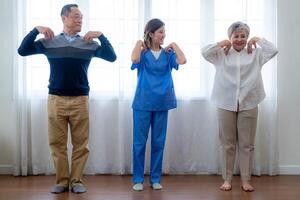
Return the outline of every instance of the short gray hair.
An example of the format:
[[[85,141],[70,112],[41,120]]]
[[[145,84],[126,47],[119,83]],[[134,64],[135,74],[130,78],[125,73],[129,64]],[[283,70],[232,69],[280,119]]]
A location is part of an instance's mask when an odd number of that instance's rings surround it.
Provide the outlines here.
[[[244,30],[246,32],[247,36],[248,37],[250,33],[250,29],[248,25],[245,23],[238,21],[236,22],[233,23],[233,25],[232,23],[228,29],[227,34],[228,32],[228,37],[231,38],[231,34],[232,35],[234,31],[239,30]]]
[[[76,4],[66,4],[68,5],[64,5],[61,11],[61,16],[68,16],[69,12],[70,12],[72,7],[74,7],[78,8],[78,5]]]

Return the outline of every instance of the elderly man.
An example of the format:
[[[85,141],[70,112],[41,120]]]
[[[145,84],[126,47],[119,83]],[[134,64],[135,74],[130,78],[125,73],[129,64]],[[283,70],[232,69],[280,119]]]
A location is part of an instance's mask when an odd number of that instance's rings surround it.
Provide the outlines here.
[[[83,184],[82,179],[82,175],[89,152],[88,146],[89,130],[89,104],[88,100],[89,88],[87,73],[88,67],[92,57],[97,57],[112,62],[116,60],[116,56],[113,48],[105,36],[100,31],[90,31],[83,37],[78,34],[81,30],[82,24],[82,15],[77,4],[68,4],[63,7],[61,11],[61,17],[63,24],[63,32],[55,36],[52,30],[48,27],[38,26],[33,29],[23,40],[17,52],[22,56],[26,56],[36,54],[45,54],[50,64],[50,71],[48,105],[48,132],[49,142],[56,171],[56,180],[55,185],[50,192],[55,193],[61,193],[69,190],[69,184],[73,193],[85,193],[86,189]],[[72,145],[73,144],[71,169],[69,173],[69,168],[67,150],[68,124],[70,128]],[[45,38],[35,41],[35,40],[39,33],[43,34]],[[101,45],[94,41],[95,37],[99,39]]]

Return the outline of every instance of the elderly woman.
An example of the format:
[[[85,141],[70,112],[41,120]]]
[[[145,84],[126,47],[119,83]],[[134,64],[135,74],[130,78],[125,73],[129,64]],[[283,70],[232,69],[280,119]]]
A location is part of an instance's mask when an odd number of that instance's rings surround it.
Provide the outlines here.
[[[212,94],[212,99],[216,104],[218,113],[219,131],[219,135],[222,152],[222,174],[224,182],[219,189],[226,191],[233,189],[231,183],[237,146],[238,150],[240,174],[241,178],[242,190],[250,192],[255,190],[250,183],[251,173],[251,162],[253,154],[258,112],[258,104],[264,99],[265,95],[261,73],[262,66],[278,53],[275,46],[264,38],[253,37],[248,41],[250,30],[249,26],[242,22],[234,22],[228,29],[228,34],[229,40],[224,40],[207,46],[202,49],[202,54],[204,58],[215,66],[216,72],[214,82],[214,86]]]

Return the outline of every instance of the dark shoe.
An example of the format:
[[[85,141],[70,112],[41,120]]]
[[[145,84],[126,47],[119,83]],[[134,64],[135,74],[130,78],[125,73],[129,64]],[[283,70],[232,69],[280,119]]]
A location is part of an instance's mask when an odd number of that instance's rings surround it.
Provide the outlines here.
[[[79,194],[80,193],[85,193],[87,191],[85,187],[81,184],[74,184],[73,186],[72,184],[71,191],[71,192]]]
[[[56,185],[51,189],[51,193],[53,193],[57,194],[65,192],[69,190],[69,188],[65,186],[57,185]]]

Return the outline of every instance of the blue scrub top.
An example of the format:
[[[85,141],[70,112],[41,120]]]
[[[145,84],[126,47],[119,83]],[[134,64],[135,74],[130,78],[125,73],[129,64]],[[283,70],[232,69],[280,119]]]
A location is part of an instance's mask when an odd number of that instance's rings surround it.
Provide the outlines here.
[[[160,56],[156,59],[150,49],[147,50],[141,53],[140,62],[132,64],[131,68],[133,71],[136,67],[138,71],[138,81],[134,99],[133,101],[132,108],[137,110],[154,111],[164,111],[175,108],[177,107],[176,99],[172,77],[171,71],[174,67],[177,71],[179,66],[176,62],[176,55],[174,51],[165,52],[164,50],[161,51]]]

